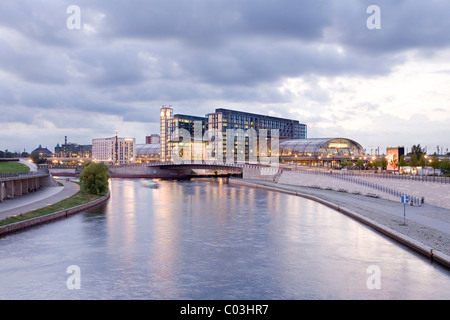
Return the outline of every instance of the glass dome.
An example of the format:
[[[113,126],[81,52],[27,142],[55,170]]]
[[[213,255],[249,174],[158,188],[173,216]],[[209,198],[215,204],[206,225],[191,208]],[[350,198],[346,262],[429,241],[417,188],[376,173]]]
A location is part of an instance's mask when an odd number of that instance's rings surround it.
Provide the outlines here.
[[[363,155],[364,151],[360,144],[352,140],[344,138],[312,138],[308,139],[299,139],[282,141],[279,145],[281,156],[289,157],[292,156],[311,156],[315,157],[338,156],[358,156]]]
[[[136,147],[136,154],[139,155],[158,155],[160,152],[160,144],[137,144]]]

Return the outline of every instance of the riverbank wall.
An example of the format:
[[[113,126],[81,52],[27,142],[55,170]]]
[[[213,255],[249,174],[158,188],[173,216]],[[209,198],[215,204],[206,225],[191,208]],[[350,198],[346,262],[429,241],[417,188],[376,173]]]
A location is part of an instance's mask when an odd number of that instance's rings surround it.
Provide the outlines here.
[[[406,246],[424,256],[450,269],[450,256],[436,250],[432,247],[426,245],[412,238],[398,232],[360,214],[331,202],[315,196],[291,190],[278,187],[273,187],[260,184],[256,181],[251,181],[239,179],[229,179],[229,184],[232,185],[249,187],[278,192],[291,195],[298,196],[317,202],[328,207],[344,214],[370,227],[384,235]]]
[[[10,224],[0,227],[0,236],[7,235],[16,232],[22,231],[32,227],[47,223],[60,219],[67,218],[73,215],[87,210],[101,205],[107,202],[110,198],[110,190],[106,195],[100,198],[85,204],[64,210],[52,213],[31,219]]]
[[[318,171],[297,171],[283,170],[275,171],[271,174],[265,174],[258,168],[244,168],[243,178],[247,180],[267,181],[296,186],[301,186],[329,190],[365,195],[399,202],[402,195],[409,195],[414,204],[421,204],[422,200],[427,204],[443,208],[450,209],[450,184],[445,184],[437,182],[431,182],[389,178],[376,176],[350,175],[339,172],[330,173]]]

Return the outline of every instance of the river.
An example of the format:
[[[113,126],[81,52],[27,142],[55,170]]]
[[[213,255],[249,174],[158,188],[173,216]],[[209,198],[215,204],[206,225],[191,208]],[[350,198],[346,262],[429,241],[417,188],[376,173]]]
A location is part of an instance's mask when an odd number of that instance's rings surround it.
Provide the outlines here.
[[[310,299],[450,299],[450,272],[380,234],[340,213],[310,200],[280,193],[225,184],[227,180],[201,179],[186,181],[158,181],[159,188],[146,188],[139,179],[111,179],[111,200],[105,205],[71,217],[8,236],[0,238],[0,299],[196,299],[200,300],[255,299],[285,300]]]

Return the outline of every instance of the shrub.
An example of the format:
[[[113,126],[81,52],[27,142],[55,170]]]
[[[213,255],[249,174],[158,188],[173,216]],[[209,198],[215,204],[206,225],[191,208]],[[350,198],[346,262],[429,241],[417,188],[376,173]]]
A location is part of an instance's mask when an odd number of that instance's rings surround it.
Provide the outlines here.
[[[94,163],[92,162],[85,165],[82,170],[80,177],[81,189],[86,192],[90,194],[97,195],[102,195],[106,194],[109,188],[109,179],[110,177],[108,173],[109,169],[107,165],[103,163]]]

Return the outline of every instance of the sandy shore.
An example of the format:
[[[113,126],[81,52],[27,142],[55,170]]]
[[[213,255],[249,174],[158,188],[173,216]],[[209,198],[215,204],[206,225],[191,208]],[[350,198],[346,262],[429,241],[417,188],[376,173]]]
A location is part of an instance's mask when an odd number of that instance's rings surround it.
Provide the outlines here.
[[[305,194],[311,195],[335,204],[361,215],[414,240],[446,255],[450,257],[450,210],[429,205],[415,206],[406,206],[406,214],[404,217],[404,205],[399,202],[378,198],[374,198],[366,196],[334,191],[297,186],[287,185],[262,181],[247,180],[247,182]]]

